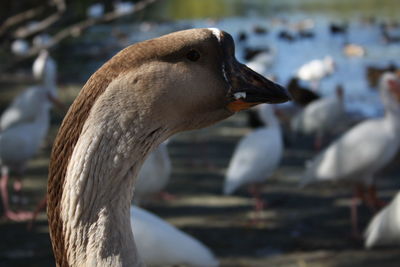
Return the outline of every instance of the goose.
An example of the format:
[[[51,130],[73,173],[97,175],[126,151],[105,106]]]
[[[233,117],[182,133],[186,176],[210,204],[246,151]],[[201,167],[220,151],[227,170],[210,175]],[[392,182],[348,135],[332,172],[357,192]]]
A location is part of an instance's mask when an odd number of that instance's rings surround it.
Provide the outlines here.
[[[165,141],[158,146],[153,152],[151,152],[144,162],[138,174],[137,180],[135,186],[135,191],[134,195],[135,199],[135,203],[140,203],[146,200],[146,197],[153,195],[160,192],[165,188],[169,181],[172,169],[172,166],[170,158],[168,154],[167,141]]]
[[[311,134],[315,134],[314,147],[318,150],[321,148],[323,140],[323,136],[334,128],[344,118],[345,112],[343,90],[343,86],[338,85],[336,89],[336,93],[334,96],[330,97],[321,98],[312,102],[290,120],[291,128],[294,133]]]
[[[365,237],[365,247],[370,248],[378,246],[393,245],[400,245],[400,193],[397,193],[392,201],[387,206],[374,216],[370,222],[364,235]]]
[[[260,119],[264,122],[265,126],[258,128],[242,138],[239,142],[230,161],[229,165],[227,169],[223,187],[223,194],[229,195],[235,192],[241,185],[250,185],[249,190],[256,202],[255,207],[256,212],[262,210],[265,204],[261,197],[260,188],[259,184],[263,182],[272,175],[278,166],[281,160],[283,151],[283,144],[281,131],[279,121],[275,116],[273,107],[265,104],[257,107],[259,110]]]
[[[335,69],[335,62],[331,56],[327,56],[322,59],[315,59],[311,61],[306,63],[299,68],[296,73],[297,77],[301,80],[311,82],[314,89],[318,89],[319,85],[321,79],[332,74]]]
[[[150,212],[133,205],[130,210],[132,231],[136,241],[138,252],[145,264],[149,266],[173,266],[185,264],[186,265],[204,267],[218,266],[218,261],[210,250],[199,241],[187,234]]]
[[[47,202],[47,209],[50,233],[55,259],[58,266],[144,266],[138,254],[130,224],[130,204],[134,190],[135,178],[147,154],[173,134],[187,130],[202,128],[224,119],[239,111],[263,102],[278,103],[289,101],[289,97],[284,89],[239,63],[234,59],[234,45],[232,37],[228,33],[215,29],[193,29],[176,32],[157,38],[134,44],[122,50],[107,62],[89,78],[67,113],[56,137],[50,159]]]
[[[353,234],[358,235],[356,201],[360,198],[366,202],[372,209],[376,210],[382,203],[377,199],[374,184],[374,175],[394,158],[400,145],[400,78],[391,73],[385,73],[381,80],[381,98],[386,112],[384,117],[376,119],[368,119],[358,124],[346,132],[346,133],[308,163],[302,182],[303,185],[315,181],[350,181],[356,184],[355,193],[351,209]],[[366,185],[368,190],[366,195],[363,193]]]

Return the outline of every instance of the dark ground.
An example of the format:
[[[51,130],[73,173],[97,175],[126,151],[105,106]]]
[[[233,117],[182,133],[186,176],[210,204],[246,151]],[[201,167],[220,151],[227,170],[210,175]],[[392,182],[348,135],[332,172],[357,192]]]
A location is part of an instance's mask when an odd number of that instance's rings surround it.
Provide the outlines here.
[[[302,173],[304,161],[313,155],[310,138],[303,138],[287,147],[282,164],[273,177],[266,182],[263,191],[263,196],[270,204],[263,214],[264,221],[256,225],[249,225],[249,220],[252,216],[252,200],[244,189],[234,196],[226,197],[221,195],[223,175],[238,139],[249,130],[245,125],[245,114],[238,114],[224,122],[207,129],[181,134],[172,139],[169,149],[173,164],[173,173],[167,190],[176,195],[178,199],[168,202],[153,202],[147,208],[200,240],[212,249],[221,262],[221,266],[350,266],[400,266],[400,248],[387,248],[372,250],[364,250],[362,242],[350,239],[349,205],[351,196],[351,188],[328,184],[313,185],[303,189],[297,188],[298,180]],[[0,266],[54,266],[45,213],[41,213],[32,231],[27,231],[27,223],[16,223],[0,219]],[[24,182],[24,188],[29,202],[24,208],[32,208],[44,195],[47,176],[47,167],[51,141],[63,116],[63,112],[55,111],[52,117],[52,127],[47,144],[30,164]],[[399,158],[379,174],[378,185],[380,195],[388,202],[400,186],[399,173]],[[0,92],[1,110],[18,91],[2,84]],[[70,103],[80,86],[66,86],[60,94],[64,101]],[[372,214],[364,207],[360,207],[360,228],[364,229]]]

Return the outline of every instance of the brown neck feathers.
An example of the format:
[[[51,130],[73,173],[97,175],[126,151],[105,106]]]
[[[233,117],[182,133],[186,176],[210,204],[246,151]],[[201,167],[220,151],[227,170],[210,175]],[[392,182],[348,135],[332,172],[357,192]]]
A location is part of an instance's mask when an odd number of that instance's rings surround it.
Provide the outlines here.
[[[63,223],[60,215],[61,209],[60,205],[67,168],[72,154],[86,120],[92,107],[98,98],[105,90],[110,82],[117,76],[119,72],[113,64],[105,64],[102,68],[95,73],[88,81],[82,89],[79,95],[70,108],[60,128],[54,143],[50,160],[47,196],[48,207],[47,211],[51,237],[54,254],[57,266],[69,266],[66,258],[63,231]]]

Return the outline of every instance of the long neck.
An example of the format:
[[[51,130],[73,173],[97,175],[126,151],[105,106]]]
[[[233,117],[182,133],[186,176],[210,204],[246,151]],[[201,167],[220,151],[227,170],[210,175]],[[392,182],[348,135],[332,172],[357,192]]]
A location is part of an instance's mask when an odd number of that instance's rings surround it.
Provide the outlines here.
[[[109,123],[115,121],[110,118],[102,121],[93,120],[89,117],[84,127],[71,157],[67,170],[61,204],[61,217],[65,234],[66,254],[69,263],[73,266],[137,266],[141,265],[135,246],[130,224],[130,205],[132,197],[135,178],[146,154],[156,145],[164,132],[161,128],[145,124],[147,126],[142,128],[147,119],[141,116],[126,129],[117,124]]]
[[[109,89],[115,82],[119,66],[111,60],[90,78],[71,107],[62,124],[54,144],[50,163],[47,199],[50,234],[57,266],[140,266],[141,263],[137,255],[130,226],[129,208],[136,174],[147,153],[171,134],[158,125],[161,121],[154,119],[154,114],[148,114],[147,102],[140,101],[140,96],[135,97],[140,102],[134,103],[129,100],[125,106],[120,106],[125,101],[115,101],[114,97],[109,95],[113,90]],[[128,90],[120,90],[120,95]]]

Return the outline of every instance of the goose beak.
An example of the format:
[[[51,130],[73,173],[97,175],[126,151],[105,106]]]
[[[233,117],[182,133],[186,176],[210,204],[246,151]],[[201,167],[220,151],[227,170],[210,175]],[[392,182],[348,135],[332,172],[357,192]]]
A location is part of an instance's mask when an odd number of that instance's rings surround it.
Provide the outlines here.
[[[232,112],[236,112],[247,109],[258,104],[265,103],[273,104],[286,102],[291,99],[289,93],[281,86],[271,81],[235,60],[227,67],[227,73],[226,78],[231,86],[229,94],[230,100],[227,107]]]

